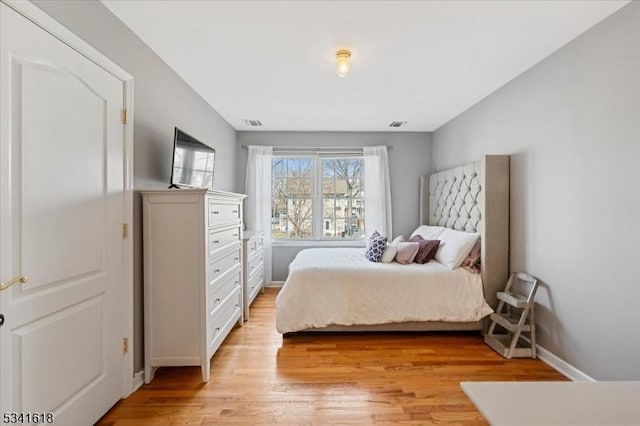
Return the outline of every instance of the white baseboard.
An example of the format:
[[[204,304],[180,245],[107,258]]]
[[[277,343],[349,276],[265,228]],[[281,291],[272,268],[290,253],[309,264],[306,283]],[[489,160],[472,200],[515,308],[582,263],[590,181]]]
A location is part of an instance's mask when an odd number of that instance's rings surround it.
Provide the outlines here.
[[[273,281],[268,284],[265,285],[265,287],[281,287],[284,285],[284,281]]]
[[[133,388],[132,393],[139,389],[144,383],[144,371],[140,371],[136,373],[135,373],[133,377],[133,385],[132,383]]]
[[[588,381],[591,382],[596,382],[596,380],[580,370],[539,345],[536,345],[536,347],[538,358],[565,376],[573,381],[580,382]]]

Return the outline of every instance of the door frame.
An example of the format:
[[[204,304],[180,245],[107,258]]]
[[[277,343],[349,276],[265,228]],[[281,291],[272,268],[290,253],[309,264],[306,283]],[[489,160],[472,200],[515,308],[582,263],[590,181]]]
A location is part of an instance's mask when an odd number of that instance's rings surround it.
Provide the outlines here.
[[[133,123],[134,77],[86,42],[73,33],[32,3],[27,1],[5,0],[0,0],[4,4],[17,12],[56,38],[123,82],[123,106],[127,112],[127,121],[123,126],[123,219],[123,223],[128,225],[128,235],[123,240],[123,262],[122,297],[124,304],[124,322],[123,338],[128,339],[128,350],[123,356],[122,373],[123,377],[122,398],[126,398],[133,392],[134,364],[133,350],[134,346],[133,313],[133,179]]]

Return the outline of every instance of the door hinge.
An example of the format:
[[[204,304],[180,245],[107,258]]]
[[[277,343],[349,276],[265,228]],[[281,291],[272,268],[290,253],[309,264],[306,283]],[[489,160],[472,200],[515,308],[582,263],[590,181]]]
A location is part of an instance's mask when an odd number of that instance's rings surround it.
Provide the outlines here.
[[[122,111],[122,122],[123,124],[127,124],[128,122],[128,112],[127,108],[123,108]]]
[[[128,353],[128,338],[124,337],[122,341],[122,353],[124,354]]]
[[[128,236],[128,225],[127,223],[123,223],[122,228],[123,239],[126,239]]]

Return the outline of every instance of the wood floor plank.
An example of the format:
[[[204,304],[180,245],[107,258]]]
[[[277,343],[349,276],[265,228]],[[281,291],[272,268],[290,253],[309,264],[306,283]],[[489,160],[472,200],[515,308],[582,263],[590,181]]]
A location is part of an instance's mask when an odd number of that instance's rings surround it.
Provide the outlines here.
[[[486,346],[478,333],[338,333],[293,335],[284,339],[275,329],[275,299],[278,289],[269,288],[251,305],[251,320],[233,330],[211,361],[211,381],[203,385],[199,367],[162,368],[158,370],[153,383],[143,386],[126,400],[121,401],[97,423],[102,426],[159,425],[259,425],[267,424],[300,425],[338,424],[343,425],[468,425],[487,424],[459,387],[459,381],[568,380],[539,360],[525,359],[506,360]]]

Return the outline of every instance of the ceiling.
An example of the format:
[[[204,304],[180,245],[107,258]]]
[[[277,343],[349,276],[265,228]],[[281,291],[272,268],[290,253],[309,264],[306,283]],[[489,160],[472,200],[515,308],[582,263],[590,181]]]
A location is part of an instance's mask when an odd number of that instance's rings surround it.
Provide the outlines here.
[[[103,0],[104,4],[129,27],[237,130],[360,131],[433,131],[629,2],[626,1],[238,1]],[[337,78],[334,68],[335,51],[347,47],[353,52],[351,73],[344,79]],[[245,124],[244,119],[260,120],[262,127],[254,128]],[[391,121],[407,121],[405,126],[395,129],[388,127]]]

